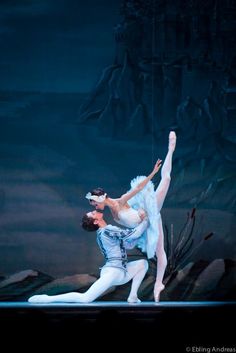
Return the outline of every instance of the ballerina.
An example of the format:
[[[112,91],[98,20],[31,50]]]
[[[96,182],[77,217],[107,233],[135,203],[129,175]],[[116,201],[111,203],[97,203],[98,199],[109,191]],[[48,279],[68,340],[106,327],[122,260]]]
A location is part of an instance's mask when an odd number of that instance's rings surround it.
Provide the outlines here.
[[[157,261],[157,266],[156,279],[154,287],[154,299],[157,303],[160,299],[160,294],[164,287],[163,280],[167,263],[167,259],[164,247],[164,235],[161,216],[160,212],[169,188],[171,179],[172,161],[173,154],[176,146],[176,135],[174,131],[169,132],[169,140],[168,151],[161,170],[161,180],[155,191],[154,185],[151,180],[161,168],[162,161],[158,159],[151,173],[147,176],[139,176],[131,181],[131,189],[126,193],[116,199],[109,197],[105,191],[101,188],[94,189],[85,196],[93,206],[99,210],[104,210],[105,206],[109,208],[115,221],[124,226],[130,228],[136,227],[144,218],[147,215],[149,219],[149,226],[144,237],[140,238],[137,245],[142,251],[147,253],[147,258],[153,258],[156,253]]]

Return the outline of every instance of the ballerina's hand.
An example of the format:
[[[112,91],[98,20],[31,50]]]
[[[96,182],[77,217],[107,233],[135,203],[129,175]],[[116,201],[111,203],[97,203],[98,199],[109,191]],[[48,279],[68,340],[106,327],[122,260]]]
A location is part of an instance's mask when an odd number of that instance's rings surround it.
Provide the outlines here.
[[[156,174],[159,170],[161,167],[162,160],[158,159],[154,167],[153,172],[154,173]]]

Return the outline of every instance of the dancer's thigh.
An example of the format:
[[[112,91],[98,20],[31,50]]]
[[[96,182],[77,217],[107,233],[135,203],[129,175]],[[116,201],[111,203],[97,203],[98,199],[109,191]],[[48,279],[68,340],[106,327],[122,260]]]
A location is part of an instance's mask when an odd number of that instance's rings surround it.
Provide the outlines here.
[[[131,280],[132,278],[136,276],[138,272],[147,268],[148,264],[146,260],[145,259],[142,259],[134,261],[128,263],[127,266],[127,272],[125,276],[122,284],[124,284]]]
[[[102,268],[99,280],[102,281],[109,282],[111,286],[112,285],[117,285],[125,283],[124,280],[126,277],[126,273],[121,269],[113,267],[107,267],[109,266]]]

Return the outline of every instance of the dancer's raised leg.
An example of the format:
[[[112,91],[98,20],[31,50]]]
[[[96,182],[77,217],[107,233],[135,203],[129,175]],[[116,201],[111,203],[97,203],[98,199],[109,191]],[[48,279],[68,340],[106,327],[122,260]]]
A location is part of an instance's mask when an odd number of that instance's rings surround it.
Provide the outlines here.
[[[171,177],[172,163],[172,159],[173,153],[175,149],[176,143],[176,135],[174,131],[169,132],[169,139],[168,152],[167,154],[161,170],[161,180],[156,190],[156,194],[158,210],[160,211],[162,207],[167,193],[169,188]]]
[[[158,211],[160,212],[162,207],[169,188],[171,177],[172,163],[172,159],[173,153],[175,149],[176,143],[176,135],[174,131],[169,132],[169,139],[168,152],[161,170],[161,180],[156,190],[156,195]],[[158,228],[158,232],[159,234],[156,251],[157,261],[157,269],[156,280],[154,288],[154,298],[157,303],[160,298],[160,294],[164,287],[163,280],[167,264],[167,259],[164,247],[164,236],[161,216],[159,213]]]

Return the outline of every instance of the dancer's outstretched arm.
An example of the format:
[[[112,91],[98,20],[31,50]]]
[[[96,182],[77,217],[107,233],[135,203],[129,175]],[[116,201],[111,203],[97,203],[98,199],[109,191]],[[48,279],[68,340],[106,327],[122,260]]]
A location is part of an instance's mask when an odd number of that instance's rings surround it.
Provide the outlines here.
[[[136,188],[129,192],[126,192],[128,193],[122,195],[117,201],[122,205],[126,204],[128,200],[135,196],[137,193],[141,191],[154,176],[159,170],[161,167],[162,160],[158,159],[156,163],[152,172],[139,184],[138,184]]]

